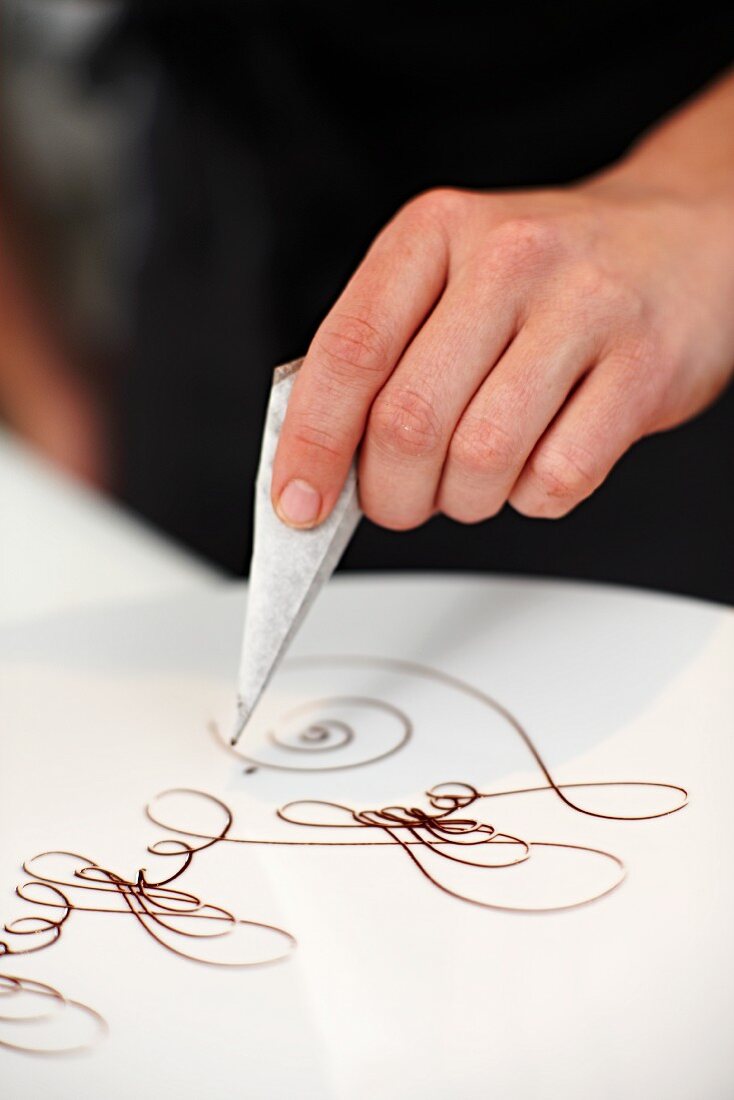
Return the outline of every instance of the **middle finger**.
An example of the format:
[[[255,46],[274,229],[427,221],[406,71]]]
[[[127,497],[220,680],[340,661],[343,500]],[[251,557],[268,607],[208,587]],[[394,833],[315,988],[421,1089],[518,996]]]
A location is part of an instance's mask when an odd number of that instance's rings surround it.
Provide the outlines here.
[[[434,512],[437,489],[453,430],[470,400],[513,336],[518,322],[518,307],[509,295],[481,301],[481,292],[458,279],[449,285],[432,314],[413,340],[372,407],[360,456],[360,497],[363,509],[374,522],[395,529],[406,529],[423,523]]]
[[[476,522],[496,514],[503,506],[529,454],[578,381],[593,364],[598,347],[593,329],[566,333],[558,318],[529,319],[463,413],[451,441],[436,500],[437,508],[461,522]]]

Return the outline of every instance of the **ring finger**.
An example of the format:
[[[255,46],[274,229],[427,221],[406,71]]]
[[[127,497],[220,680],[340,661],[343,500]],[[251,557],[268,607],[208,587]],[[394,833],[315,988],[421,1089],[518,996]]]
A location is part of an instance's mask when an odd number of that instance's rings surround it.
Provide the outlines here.
[[[477,295],[459,281],[449,286],[434,311],[408,348],[371,409],[360,458],[360,499],[366,514],[377,523],[395,529],[406,529],[422,523],[434,512],[436,493],[451,436],[463,410],[514,334],[517,318],[517,307],[507,296],[500,306],[493,301],[491,323],[478,324],[470,319],[488,316],[487,304],[476,302]]]
[[[577,333],[558,343],[559,323],[547,320],[536,326],[531,319],[520,332],[481,386],[461,417],[451,440],[436,500],[438,509],[460,522],[477,522],[496,514],[507,500],[515,482],[537,441],[564,403],[571,391],[593,363],[598,348],[591,332]]]

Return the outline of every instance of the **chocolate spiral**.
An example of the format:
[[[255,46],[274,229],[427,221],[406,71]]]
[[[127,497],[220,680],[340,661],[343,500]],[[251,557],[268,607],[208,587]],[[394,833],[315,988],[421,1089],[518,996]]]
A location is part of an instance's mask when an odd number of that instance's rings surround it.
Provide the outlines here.
[[[290,741],[286,739],[275,730],[269,731],[269,740],[280,748],[295,752],[327,752],[344,747],[354,741],[355,733],[353,727],[345,722],[335,719],[328,719],[318,720],[300,729]]]
[[[357,696],[344,696],[310,700],[286,712],[266,731],[264,741],[260,748],[237,753],[248,765],[283,771],[325,771],[342,770],[381,761],[399,751],[411,737],[413,728],[410,719],[394,705],[374,698]]]

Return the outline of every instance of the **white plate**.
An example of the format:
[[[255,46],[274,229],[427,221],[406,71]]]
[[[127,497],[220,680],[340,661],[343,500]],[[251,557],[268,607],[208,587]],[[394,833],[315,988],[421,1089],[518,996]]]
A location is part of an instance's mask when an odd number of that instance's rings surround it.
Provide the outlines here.
[[[335,580],[314,609],[268,697],[234,755],[227,747],[243,608],[242,588],[65,616],[0,634],[2,744],[0,763],[0,918],[60,918],[65,899],[115,912],[71,911],[55,943],[29,954],[0,958],[0,974],[25,978],[25,993],[0,987],[0,1016],[44,1012],[46,1020],[0,1023],[0,1042],[83,1051],[43,1056],[0,1049],[3,1096],[99,1098],[177,1096],[446,1098],[725,1097],[734,1091],[731,1047],[734,907],[732,783],[734,764],[733,616],[716,606],[621,590],[540,581],[402,578]],[[553,791],[475,798],[462,783],[485,795],[548,783],[520,729],[524,730],[559,785],[636,781],[669,786],[561,787],[563,794],[599,815],[642,816],[687,805],[668,815],[634,822],[578,813]],[[2,934],[13,951],[55,939],[56,929],[37,921],[14,926],[30,935]],[[222,802],[233,814],[227,838],[196,851],[183,871],[183,844],[202,846],[226,824]],[[208,965],[176,956],[150,933],[181,951],[221,962],[262,962],[260,967]],[[421,818],[415,810],[471,822],[461,834]],[[71,885],[23,887],[31,902],[14,897],[16,885],[71,876]],[[193,908],[192,896],[219,908],[177,918],[163,907]],[[153,801],[158,826],[145,817],[145,805],[170,788],[198,790]],[[85,857],[45,857],[22,872],[23,861],[52,848]],[[378,812],[388,805],[403,807],[402,825]],[[190,933],[226,929],[230,935],[193,941]],[[221,909],[248,923],[230,928]],[[30,982],[58,989],[66,1004]],[[510,911],[556,907],[550,914]]]

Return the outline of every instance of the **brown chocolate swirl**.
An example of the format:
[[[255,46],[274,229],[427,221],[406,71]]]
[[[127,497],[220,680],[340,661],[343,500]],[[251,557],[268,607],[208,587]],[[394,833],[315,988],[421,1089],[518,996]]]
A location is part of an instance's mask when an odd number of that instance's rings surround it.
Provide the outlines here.
[[[8,940],[0,940],[0,956],[27,954],[47,948],[60,940],[64,928],[74,912],[129,917],[162,948],[180,958],[205,965],[233,968],[252,968],[270,965],[287,958],[297,943],[292,935],[278,926],[240,918],[225,907],[207,902],[181,887],[179,882],[200,852],[227,838],[233,816],[225,804],[207,795],[222,812],[222,829],[195,845],[177,837],[160,839],[147,847],[150,853],[177,861],[170,875],[153,880],[144,867],[128,878],[78,853],[62,850],[44,851],[24,862],[23,869],[30,878],[16,888],[16,896],[35,907],[35,914],[22,916],[4,925]],[[94,1009],[70,999],[48,985],[12,975],[0,974],[0,1009],[0,1047],[35,1054],[73,1053],[87,1048],[106,1033],[106,1023]],[[81,1026],[92,1020],[97,1024],[86,1041],[67,1040],[63,1046],[55,1043],[47,1006],[76,1015]],[[45,1045],[33,1038],[25,1024],[31,1019],[52,1032]],[[35,1002],[30,1015],[6,1009],[10,1001]],[[205,952],[213,946],[229,948],[220,955]]]
[[[302,831],[291,838],[272,839],[233,835],[234,814],[222,799],[194,788],[173,788],[160,794],[145,808],[149,820],[173,834],[150,844],[147,852],[172,861],[172,872],[154,879],[144,867],[128,877],[77,853],[61,850],[42,852],[23,864],[28,878],[15,892],[36,911],[4,925],[8,940],[0,940],[0,956],[20,955],[45,949],[58,942],[73,913],[126,916],[162,948],[184,960],[216,966],[249,968],[270,965],[286,958],[297,944],[293,936],[278,926],[239,918],[227,908],[207,902],[182,887],[181,880],[200,852],[219,844],[302,847],[381,846],[400,849],[430,885],[453,899],[487,909],[526,913],[556,912],[595,902],[620,886],[626,870],[619,856],[599,848],[517,836],[488,821],[482,810],[490,805],[500,811],[504,800],[530,794],[551,796],[576,813],[609,821],[646,821],[676,813],[687,804],[687,790],[676,784],[643,780],[558,783],[528,733],[511,713],[483,692],[450,675],[404,661],[363,658],[361,665],[390,668],[435,680],[477,699],[504,717],[528,751],[544,780],[536,786],[483,792],[468,782],[439,783],[425,792],[427,806],[401,805],[362,808],[316,799],[287,802],[276,811],[279,818]],[[414,733],[410,719],[390,703],[349,696],[308,702],[287,713],[285,725],[271,730],[268,740],[273,751],[300,758],[291,765],[278,758],[245,757],[253,771],[258,765],[286,771],[303,770],[299,760],[309,758],[308,770],[320,771],[374,764],[402,748]],[[106,1033],[106,1023],[95,1010],[39,981],[0,973],[0,1047],[43,1056],[84,1051]],[[562,904],[539,897],[533,904],[506,904],[483,893],[508,867],[530,868],[539,855],[556,852],[603,866],[610,876],[603,888],[595,887]],[[386,748],[339,764],[339,750],[352,749],[357,735],[353,726],[328,708],[367,706],[396,723]],[[584,792],[628,790],[666,792],[673,797],[666,807],[633,814],[595,810],[585,803]],[[204,803],[216,816],[217,826],[209,829],[165,820],[165,799],[175,796]],[[54,1024],[62,1016],[79,1027],[80,1039],[54,1040]],[[331,830],[331,839],[314,839],[302,829]],[[458,869],[463,876],[461,889],[445,872]],[[207,946],[232,948],[218,958],[205,950]],[[329,658],[330,664],[355,664],[355,658]],[[337,763],[321,765],[332,751]]]

